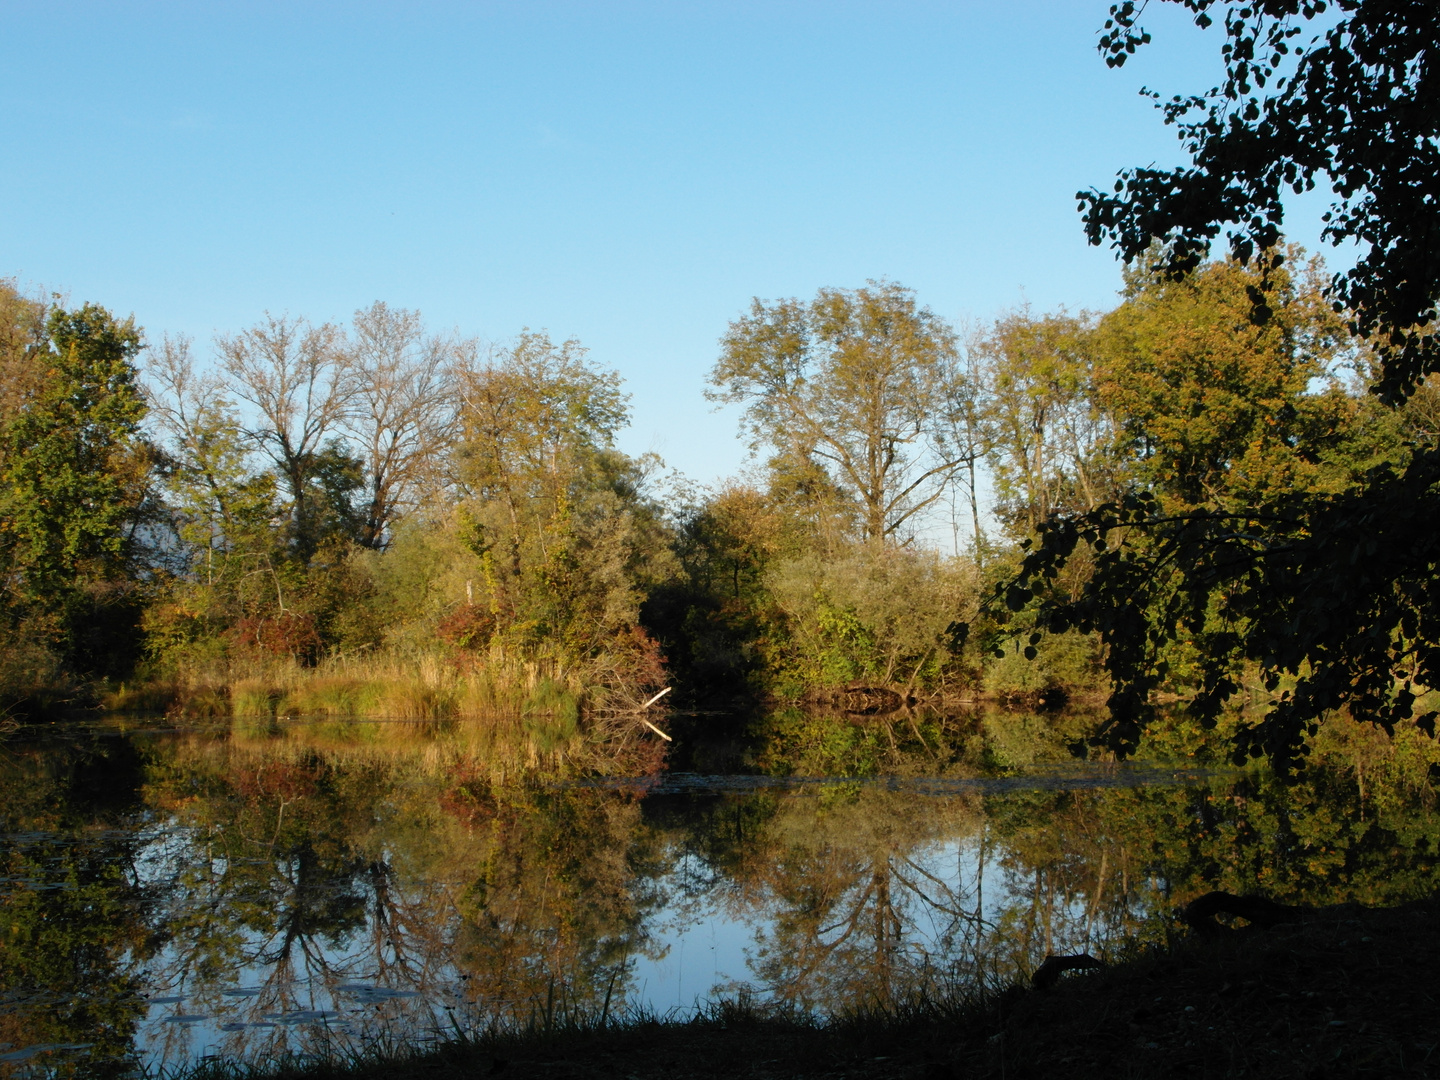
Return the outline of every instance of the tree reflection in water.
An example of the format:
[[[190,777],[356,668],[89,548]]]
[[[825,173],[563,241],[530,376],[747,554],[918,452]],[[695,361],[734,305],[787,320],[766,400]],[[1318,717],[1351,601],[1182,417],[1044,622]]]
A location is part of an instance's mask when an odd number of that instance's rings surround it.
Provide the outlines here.
[[[223,1018],[224,1053],[272,1053],[340,1035],[442,1030],[477,1016],[520,1019],[560,997],[567,1008],[587,1008],[619,958],[642,950],[648,882],[663,874],[646,849],[636,799],[599,791],[497,785],[421,731],[406,743],[318,745],[293,728],[282,741],[178,739],[146,788],[149,801],[186,827],[189,844],[167,853],[162,893],[166,896],[168,945],[150,974],[172,995],[184,995],[187,1010]],[[163,1037],[177,1044],[189,1032],[171,1025]],[[176,1057],[178,1046],[166,1045],[161,1054]]]
[[[1047,793],[1044,807],[1027,794],[930,796],[857,784],[837,786],[809,796],[793,793],[724,801],[711,808],[709,822],[691,827],[689,838],[703,868],[690,892],[715,897],[728,917],[756,927],[751,973],[775,998],[792,1005],[829,1012],[892,1006],[910,999],[1005,982],[1032,968],[1049,951],[1113,952],[1136,937],[1152,907],[1130,876],[1124,843],[1095,829],[1095,806],[1117,792]],[[1024,834],[1030,822],[1050,842],[1034,846]]]
[[[743,929],[750,941],[748,970],[728,972],[731,982],[790,1005],[832,1013],[1011,980],[1052,951],[1114,956],[1167,933],[1174,908],[1209,888],[1264,893],[1287,903],[1395,902],[1434,891],[1440,836],[1429,779],[1433,752],[1418,744],[1378,749],[1352,733],[1335,738],[1302,780],[1284,784],[1260,772],[1214,776],[1207,784],[1070,789],[1053,778],[937,795],[905,781],[873,782],[866,777],[1015,775],[1021,733],[1048,723],[1035,718],[954,725],[915,722],[911,740],[860,731],[844,749],[853,780],[788,787],[713,781],[709,795],[568,783],[564,776],[505,783],[455,729],[292,726],[275,733],[98,735],[6,745],[0,777],[4,821],[0,998],[0,1070],[24,1064],[35,1045],[68,1046],[28,1058],[95,1076],[118,1071],[134,1053],[171,1063],[205,1052],[258,1056],[386,1032],[412,1038],[455,1025],[513,1022],[656,1000],[652,983],[672,924],[712,919]],[[798,773],[806,770],[805,731],[796,741],[760,747]]]
[[[136,861],[148,836],[135,795],[143,767],[131,745],[113,741],[99,743],[83,737],[64,741],[55,751],[9,744],[0,748],[0,935],[0,1060],[0,1069],[22,1067],[28,1047],[52,1045],[71,1046],[90,1063],[93,1075],[113,1075],[129,1054],[135,1032],[146,1011],[138,992],[143,988],[143,966],[155,953],[158,922]]]

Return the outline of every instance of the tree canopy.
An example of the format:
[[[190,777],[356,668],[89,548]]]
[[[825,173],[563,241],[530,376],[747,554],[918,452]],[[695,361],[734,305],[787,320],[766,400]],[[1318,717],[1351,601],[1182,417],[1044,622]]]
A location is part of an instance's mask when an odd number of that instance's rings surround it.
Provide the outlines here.
[[[134,364],[142,339],[132,320],[119,320],[98,305],[50,310],[41,330],[39,304],[25,305],[13,294],[10,306],[23,317],[9,326],[27,341],[8,352],[7,390],[13,398],[0,416],[0,566],[4,584],[3,604],[30,636],[54,642],[74,665],[102,670],[132,636],[136,612],[132,598],[143,522],[151,487],[151,449],[140,433],[146,409]]]
[[[1098,630],[1105,641],[1113,689],[1110,720],[1093,741],[1129,753],[1153,713],[1151,693],[1165,676],[1167,648],[1178,639],[1198,645],[1200,662],[1190,708],[1208,726],[1238,689],[1241,668],[1257,664],[1271,699],[1264,716],[1241,727],[1235,756],[1267,755],[1282,770],[1295,761],[1322,714],[1340,708],[1389,728],[1412,721],[1433,732],[1436,713],[1415,714],[1416,697],[1440,682],[1440,616],[1432,590],[1440,555],[1434,528],[1440,506],[1440,456],[1427,440],[1415,440],[1383,460],[1363,461],[1352,453],[1344,474],[1323,485],[1292,476],[1232,500],[1204,498],[1194,489],[1180,505],[1145,484],[1094,510],[1055,517],[1043,525],[1017,579],[1001,589],[1006,606],[1019,610],[1038,594],[1042,628]],[[1362,248],[1354,266],[1331,277],[1324,295],[1348,326],[1351,349],[1370,352],[1375,396],[1392,406],[1416,394],[1439,364],[1433,325],[1440,279],[1435,260],[1439,88],[1434,57],[1440,38],[1440,9],[1431,3],[1339,0],[1336,17],[1306,41],[1305,26],[1329,10],[1324,2],[1178,0],[1205,29],[1223,12],[1225,81],[1205,94],[1175,97],[1163,106],[1166,123],[1176,124],[1192,164],[1178,169],[1131,169],[1121,173],[1112,195],[1093,190],[1079,195],[1090,241],[1110,240],[1127,262],[1153,256],[1157,273],[1192,290],[1211,242],[1226,227],[1235,265],[1253,276],[1245,285],[1256,344],[1287,318],[1274,296],[1287,271],[1281,243],[1285,189],[1301,192],[1327,181],[1336,192],[1324,236]],[[1113,5],[1099,48],[1114,67],[1149,40],[1134,2]],[[1280,351],[1259,349],[1268,378],[1283,378],[1298,356],[1311,364],[1324,359],[1319,341],[1295,341]],[[1065,563],[1088,547],[1095,571],[1078,595],[1051,588]],[[1196,426],[1169,440],[1177,452],[1202,431]],[[1187,466],[1198,475],[1209,467],[1198,458]]]
[[[1108,238],[1128,262],[1164,239],[1167,269],[1180,275],[1196,268],[1224,228],[1234,256],[1244,263],[1262,254],[1272,261],[1281,241],[1285,196],[1328,184],[1335,192],[1322,235],[1334,245],[1356,243],[1362,249],[1353,268],[1333,275],[1331,297],[1358,337],[1374,340],[1385,361],[1376,387],[1389,399],[1404,399],[1426,375],[1440,370],[1440,349],[1433,324],[1440,292],[1435,253],[1440,217],[1440,77],[1435,49],[1440,36],[1440,7],[1425,0],[1319,0],[1168,0],[1188,8],[1202,29],[1223,17],[1225,80],[1202,94],[1176,95],[1162,105],[1165,122],[1175,126],[1192,163],[1176,169],[1134,168],[1120,172],[1112,195],[1095,190],[1079,193],[1088,238],[1097,245]],[[1099,47],[1108,64],[1117,67],[1151,38],[1138,21],[1145,5],[1127,0],[1113,5]],[[1340,16],[1306,41],[1307,24],[1333,10]]]
[[[792,298],[767,304],[756,298],[749,314],[734,321],[722,341],[722,355],[711,373],[712,399],[746,406],[746,420],[757,443],[769,443],[777,452],[779,470],[799,477],[808,474],[854,502],[866,541],[879,544],[939,498],[964,457],[944,438],[945,420],[953,411],[957,379],[955,334],[944,321],[916,303],[912,292],[892,282],[875,282],[856,290],[822,289],[810,304]]]

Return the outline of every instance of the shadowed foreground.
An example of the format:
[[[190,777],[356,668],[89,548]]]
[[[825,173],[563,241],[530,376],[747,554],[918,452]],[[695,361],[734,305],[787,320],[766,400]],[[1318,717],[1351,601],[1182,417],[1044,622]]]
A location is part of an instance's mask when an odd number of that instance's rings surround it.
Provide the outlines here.
[[[1247,928],[1184,941],[1171,950],[1111,970],[1066,976],[1053,991],[1010,990],[981,1004],[924,1005],[907,1014],[845,1019],[823,1027],[720,1008],[692,1022],[643,1022],[620,1027],[453,1045],[425,1055],[273,1072],[275,1077],[548,1077],[958,1077],[1304,1077],[1440,1075],[1440,1016],[1430,975],[1440,957],[1440,904],[1433,900],[1384,910],[1337,907],[1309,915],[1300,923],[1263,930]],[[224,1063],[209,1063],[191,1076],[233,1074]]]

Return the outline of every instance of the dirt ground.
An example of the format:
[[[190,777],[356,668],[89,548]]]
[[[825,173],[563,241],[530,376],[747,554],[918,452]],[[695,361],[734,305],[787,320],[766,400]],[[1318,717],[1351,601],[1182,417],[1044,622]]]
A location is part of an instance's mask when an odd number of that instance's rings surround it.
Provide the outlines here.
[[[1298,1078],[1440,1076],[1440,1012],[1435,974],[1440,958],[1440,903],[1431,901],[1388,910],[1328,909],[1308,915],[1298,924],[1267,929],[1245,928],[1187,940],[1168,952],[1113,969],[1065,975],[1052,991],[1016,990],[980,1008],[900,1023],[853,1023],[822,1031],[743,1017],[678,1024],[657,1024],[501,1046],[466,1048],[390,1066],[375,1066],[347,1076],[502,1077],[506,1080],[560,1080],[571,1077],[676,1078],[904,1077],[943,1080],[954,1078],[1103,1077],[1107,1078],[1244,1077]]]

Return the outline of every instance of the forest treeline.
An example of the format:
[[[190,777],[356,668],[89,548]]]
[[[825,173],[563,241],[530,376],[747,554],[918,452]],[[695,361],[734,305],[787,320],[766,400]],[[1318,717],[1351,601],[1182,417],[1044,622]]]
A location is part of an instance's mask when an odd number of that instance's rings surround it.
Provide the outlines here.
[[[1293,249],[1264,276],[1233,261],[1207,262],[1179,281],[1159,271],[1160,252],[1129,267],[1118,306],[1105,313],[1015,311],[963,334],[891,281],[754,305],[729,325],[710,376],[712,399],[738,406],[757,456],[749,473],[702,489],[616,447],[630,414],[621,376],[594,363],[580,344],[529,331],[497,346],[427,329],[418,313],[375,303],[341,326],[271,315],[200,350],[185,338],[146,339],[140,327],[105,310],[0,286],[0,690],[11,710],[33,716],[68,702],[228,716],[317,712],[430,716],[516,711],[545,715],[549,739],[573,734],[582,716],[632,705],[668,684],[689,705],[832,696],[861,685],[915,696],[1048,695],[1098,689],[1101,657],[1093,634],[1031,634],[1025,610],[998,623],[983,602],[1011,574],[1042,521],[1145,492],[1170,511],[1253,506],[1280,492],[1344,493],[1378,465],[1400,466],[1440,431],[1440,397],[1428,385],[1395,407],[1368,393],[1375,361],[1322,294],[1323,269]],[[1166,681],[1183,687],[1194,660],[1184,639],[1167,645]],[[1079,555],[1067,561],[1057,588],[1078,590],[1088,565]]]

